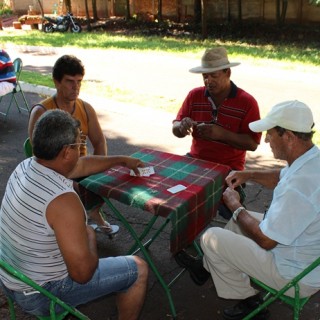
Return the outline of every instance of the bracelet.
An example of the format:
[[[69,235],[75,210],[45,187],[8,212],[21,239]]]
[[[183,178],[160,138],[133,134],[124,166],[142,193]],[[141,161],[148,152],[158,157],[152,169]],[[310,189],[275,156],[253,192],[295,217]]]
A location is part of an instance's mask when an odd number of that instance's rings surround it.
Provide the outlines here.
[[[240,207],[238,208],[233,212],[233,216],[232,217],[235,222],[236,222],[239,214],[242,210],[246,210],[245,209],[244,207]]]

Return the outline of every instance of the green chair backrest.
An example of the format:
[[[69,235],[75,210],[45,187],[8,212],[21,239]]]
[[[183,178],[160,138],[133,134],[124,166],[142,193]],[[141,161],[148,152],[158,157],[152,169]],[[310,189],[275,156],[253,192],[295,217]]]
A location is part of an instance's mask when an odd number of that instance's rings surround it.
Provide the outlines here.
[[[21,58],[17,58],[13,61],[14,69],[14,70],[16,74],[17,81],[19,81],[20,75],[22,68],[22,60]]]
[[[30,142],[30,138],[28,137],[25,141],[23,147],[24,145],[24,152],[26,157],[28,158],[32,156],[33,154],[32,150],[32,146]]]
[[[45,320],[52,319],[61,320],[65,318],[69,313],[78,319],[85,320],[91,320],[75,308],[67,304],[42,287],[40,286],[28,277],[4,261],[0,259],[0,268],[2,269],[10,275],[28,285],[50,299],[50,316],[43,317],[43,316],[36,317],[41,320]],[[10,310],[10,319],[13,320],[16,318],[15,315],[14,307],[12,299],[8,297],[8,301]],[[56,314],[55,309],[56,304],[60,306],[65,310],[62,313]]]
[[[21,58],[16,58],[13,62],[14,69],[16,76],[16,85],[14,89],[10,92],[5,95],[10,97],[10,101],[7,105],[6,111],[0,111],[0,115],[1,114],[5,116],[5,121],[6,121],[10,108],[14,102],[19,112],[21,112],[21,110],[28,111],[26,112],[30,113],[30,110],[29,105],[21,86],[19,81],[22,68],[23,64]],[[23,107],[17,99],[16,96],[19,92],[22,96],[24,103],[25,107]],[[0,105],[2,100],[4,96],[0,96]]]

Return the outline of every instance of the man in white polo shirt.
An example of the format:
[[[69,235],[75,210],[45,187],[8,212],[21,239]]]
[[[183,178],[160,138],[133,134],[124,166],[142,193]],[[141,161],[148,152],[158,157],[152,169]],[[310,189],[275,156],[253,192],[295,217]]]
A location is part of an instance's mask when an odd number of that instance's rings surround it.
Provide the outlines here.
[[[227,299],[240,299],[239,303],[224,310],[223,315],[225,319],[242,319],[261,303],[259,293],[250,285],[250,276],[255,278],[276,289],[280,289],[299,273],[320,256],[320,150],[312,143],[313,129],[313,116],[309,107],[303,103],[295,100],[276,104],[265,118],[249,124],[250,129],[255,132],[266,131],[266,138],[276,159],[286,160],[287,164],[283,169],[232,171],[226,179],[228,186],[223,196],[224,202],[233,213],[233,217],[224,228],[211,228],[206,231],[201,238],[201,247],[204,253],[203,266],[211,275],[219,297]],[[248,211],[241,205],[238,194],[233,188],[250,180],[273,190],[273,198],[269,208],[265,215]],[[300,296],[310,296],[320,289],[320,271],[318,267],[302,279],[300,285]],[[288,294],[293,295],[293,289],[289,289]],[[266,309],[259,316],[266,316]]]

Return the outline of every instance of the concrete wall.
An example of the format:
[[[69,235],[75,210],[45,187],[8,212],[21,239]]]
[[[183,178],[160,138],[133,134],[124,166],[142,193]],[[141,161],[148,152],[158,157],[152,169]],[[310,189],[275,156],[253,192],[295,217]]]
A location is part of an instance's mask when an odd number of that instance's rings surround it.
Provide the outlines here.
[[[276,13],[275,0],[246,0],[242,2],[242,15],[243,19],[257,19],[269,21],[275,21],[276,17]],[[314,22],[320,22],[320,7],[313,6],[309,4],[309,0],[301,0],[302,8],[300,5],[300,0],[292,0],[288,2],[288,6],[286,20],[299,23]],[[169,18],[184,21],[193,17],[194,13],[194,0],[163,0],[163,4],[162,13],[165,18]],[[208,21],[226,20],[228,16],[232,19],[237,19],[238,11],[238,0],[208,0]],[[104,18],[116,15],[118,16],[125,15],[126,9],[126,0],[97,0],[98,16]],[[149,17],[156,16],[158,9],[158,0],[130,0],[130,10],[131,14],[142,15]],[[15,12],[20,15],[27,14],[30,5],[40,12],[37,0],[4,0],[11,2]],[[71,0],[73,14],[77,16],[85,16],[84,0]],[[52,13],[62,0],[42,0],[45,13]],[[92,1],[88,0],[89,10],[92,11],[91,2]]]

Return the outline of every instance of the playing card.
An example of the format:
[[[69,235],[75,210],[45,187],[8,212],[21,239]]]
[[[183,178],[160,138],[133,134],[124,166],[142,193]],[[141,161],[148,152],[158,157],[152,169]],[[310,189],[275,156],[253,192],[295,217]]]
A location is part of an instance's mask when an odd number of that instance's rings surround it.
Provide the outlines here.
[[[154,168],[155,167],[150,166],[148,167],[138,168],[139,172],[140,172],[140,176],[148,177],[149,176],[155,173]],[[132,176],[136,176],[136,175],[132,169],[130,172],[131,177]]]

